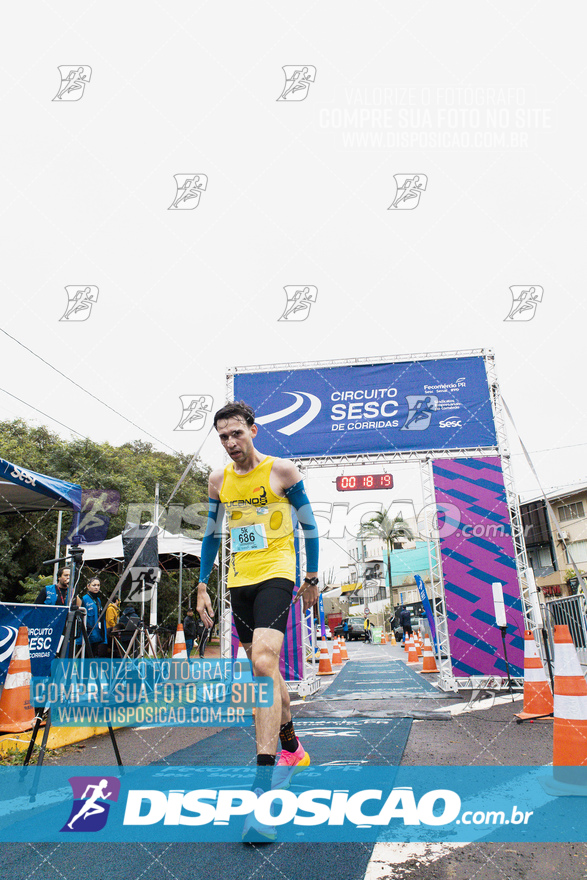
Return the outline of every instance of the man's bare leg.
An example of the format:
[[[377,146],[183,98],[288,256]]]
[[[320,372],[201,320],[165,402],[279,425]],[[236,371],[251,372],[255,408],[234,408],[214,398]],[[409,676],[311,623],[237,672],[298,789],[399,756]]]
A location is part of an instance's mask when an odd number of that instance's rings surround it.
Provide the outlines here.
[[[267,677],[273,681],[273,704],[269,707],[257,707],[255,714],[257,754],[275,755],[277,751],[280,726],[291,720],[290,699],[284,680],[279,671],[279,660],[284,637],[282,633],[277,630],[266,628],[256,628],[253,635],[253,642],[243,646],[253,666],[253,675]]]

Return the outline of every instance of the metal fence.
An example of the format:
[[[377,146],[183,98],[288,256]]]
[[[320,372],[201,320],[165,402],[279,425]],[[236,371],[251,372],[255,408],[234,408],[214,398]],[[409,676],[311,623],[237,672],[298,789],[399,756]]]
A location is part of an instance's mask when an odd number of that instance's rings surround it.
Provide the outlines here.
[[[552,657],[554,655],[553,626],[563,624],[568,626],[579,658],[582,665],[587,665],[587,602],[583,593],[550,601],[545,605],[545,622],[550,644]]]

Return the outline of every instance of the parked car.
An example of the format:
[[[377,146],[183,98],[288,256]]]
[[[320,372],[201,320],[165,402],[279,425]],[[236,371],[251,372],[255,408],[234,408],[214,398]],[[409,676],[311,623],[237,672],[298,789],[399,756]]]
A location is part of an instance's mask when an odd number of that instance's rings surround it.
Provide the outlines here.
[[[348,635],[345,635],[344,630],[344,620],[334,628],[334,635],[337,636],[344,635],[349,641],[361,639],[366,640],[366,633],[364,627],[364,617],[348,617]]]
[[[322,632],[320,623],[316,623],[316,639],[319,640],[322,638]],[[327,639],[332,639],[332,634],[329,626],[325,624],[325,633]]]

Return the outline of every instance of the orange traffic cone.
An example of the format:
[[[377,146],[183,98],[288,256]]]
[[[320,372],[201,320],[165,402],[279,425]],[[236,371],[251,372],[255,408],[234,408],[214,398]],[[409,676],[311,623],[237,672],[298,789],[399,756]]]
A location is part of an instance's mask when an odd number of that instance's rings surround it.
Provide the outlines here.
[[[522,721],[529,719],[549,717],[553,715],[553,696],[540,658],[532,631],[524,630],[524,700],[522,712],[516,713],[516,717]]]
[[[383,644],[387,644],[386,634],[384,630],[382,630],[380,644],[385,645]]]
[[[334,675],[328,651],[326,640],[321,640],[319,665],[317,675]]]
[[[187,653],[184,633],[183,624],[178,623],[173,650],[173,659],[178,659],[187,658]]]
[[[342,661],[349,661],[349,656],[346,647],[346,643],[343,636],[339,637],[339,641],[341,657]]]
[[[30,690],[31,672],[28,633],[27,627],[21,626],[19,628],[0,701],[0,730],[4,732],[20,732],[32,728],[36,712],[30,703]]]
[[[335,637],[333,643],[332,666],[338,665],[342,665],[342,661],[340,649],[337,636]]]
[[[409,651],[409,642],[411,638],[411,636],[406,636],[404,633],[404,641],[403,643],[404,647],[404,651],[407,652]]]
[[[414,641],[412,637],[410,637],[409,642],[408,659],[407,661],[408,665],[413,664],[419,664],[419,659],[417,653],[416,647]]]
[[[397,643],[395,637],[394,631],[392,630],[390,634],[390,638],[389,641],[390,645],[396,645]]]
[[[421,643],[419,637],[414,638],[414,643],[418,658],[420,659],[422,656],[422,648]]]
[[[423,666],[421,672],[424,673],[437,673],[438,671],[433,651],[431,642],[428,636],[426,634],[424,641],[423,653],[422,654]]]
[[[587,792],[587,686],[568,626],[558,624],[554,629],[555,659],[553,749],[553,777],[540,779],[542,786],[549,794],[558,795],[568,794],[585,796]]]

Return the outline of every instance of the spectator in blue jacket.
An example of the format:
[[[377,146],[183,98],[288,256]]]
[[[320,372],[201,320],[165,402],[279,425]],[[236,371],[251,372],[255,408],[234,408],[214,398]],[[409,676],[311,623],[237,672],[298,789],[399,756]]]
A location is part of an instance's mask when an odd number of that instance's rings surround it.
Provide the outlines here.
[[[85,608],[87,613],[86,620],[86,627],[88,636],[92,650],[95,656],[107,656],[107,636],[104,616],[99,619],[102,612],[102,604],[99,597],[100,585],[99,579],[95,578],[91,578],[87,583],[87,591],[81,598],[81,606]],[[75,642],[79,646],[82,641],[82,637],[80,633]]]
[[[70,568],[61,568],[58,571],[56,584],[52,584],[42,588],[35,601],[35,604],[45,604],[63,606],[67,605],[67,595],[70,578]]]

